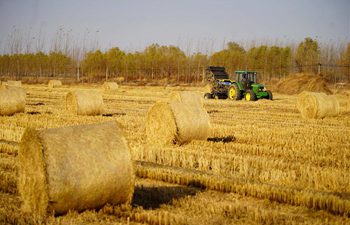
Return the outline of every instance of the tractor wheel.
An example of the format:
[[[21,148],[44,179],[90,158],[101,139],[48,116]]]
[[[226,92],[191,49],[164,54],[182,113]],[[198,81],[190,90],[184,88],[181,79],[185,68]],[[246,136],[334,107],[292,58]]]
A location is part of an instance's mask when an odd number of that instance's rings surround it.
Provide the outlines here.
[[[273,100],[273,95],[271,91],[269,90],[266,91],[268,94],[267,98],[270,100]]]
[[[227,94],[228,98],[231,100],[241,100],[242,98],[242,94],[237,85],[235,84],[234,84],[228,89]]]
[[[245,94],[245,100],[248,101],[255,101],[257,100],[256,95],[252,90],[247,90]]]
[[[212,95],[209,93],[205,93],[204,98],[205,99],[212,99]]]
[[[214,93],[213,98],[217,100],[220,99],[220,96],[216,94],[215,95]]]

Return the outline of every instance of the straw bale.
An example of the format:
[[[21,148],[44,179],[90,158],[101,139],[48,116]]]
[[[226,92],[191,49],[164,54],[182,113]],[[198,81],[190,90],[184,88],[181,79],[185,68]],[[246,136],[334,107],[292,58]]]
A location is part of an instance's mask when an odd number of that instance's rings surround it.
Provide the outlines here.
[[[131,155],[126,141],[121,130],[116,122],[107,122],[99,124],[85,125],[39,130],[27,128],[22,138],[18,155],[19,169],[18,190],[23,202],[21,209],[24,214],[32,215],[36,220],[43,221],[47,213],[63,214],[71,210],[81,211],[87,209],[97,209],[108,203],[113,205],[130,203],[133,195],[134,185],[134,176]]]
[[[99,115],[103,114],[104,109],[104,105],[103,101],[102,94],[96,90],[75,90],[70,92],[69,92],[66,97],[66,107],[68,111],[78,115]]]
[[[198,105],[201,107],[203,107],[203,97],[197,93],[196,92],[188,91],[178,91],[180,92],[175,92],[171,93],[170,97],[171,101],[177,101],[185,104],[194,105]]]
[[[148,143],[151,143],[164,145],[165,144],[184,144],[194,140],[206,140],[210,134],[211,126],[208,114],[202,107],[195,105],[184,104],[180,102],[159,102],[152,106],[148,113],[147,118],[146,130]]]
[[[0,115],[12,115],[16,113],[20,113],[25,111],[26,92],[23,88],[10,86],[2,86],[0,89]]]
[[[22,85],[21,81],[9,80],[7,80],[6,85],[9,86],[21,87]]]
[[[331,116],[337,116],[339,113],[339,103],[336,97],[331,95],[330,96],[323,93],[312,92],[308,92],[304,91],[298,95],[297,103],[297,107],[299,111],[300,111],[303,118],[323,118]]]
[[[49,88],[53,88],[60,87],[62,86],[62,82],[59,80],[49,80],[48,85]]]
[[[117,90],[119,86],[118,85],[116,82],[104,82],[103,87],[105,91],[113,91]]]
[[[123,77],[117,77],[116,80],[118,83],[124,82],[125,80],[125,78]]]

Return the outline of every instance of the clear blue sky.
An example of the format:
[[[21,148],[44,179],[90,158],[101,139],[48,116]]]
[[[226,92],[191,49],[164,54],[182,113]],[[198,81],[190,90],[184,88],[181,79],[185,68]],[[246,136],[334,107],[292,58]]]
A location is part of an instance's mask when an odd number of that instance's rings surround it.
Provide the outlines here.
[[[140,50],[152,43],[157,43],[165,45],[178,45],[185,51],[194,51],[199,50],[203,52],[220,49],[226,41],[235,41],[241,43],[249,43],[253,41],[275,43],[297,43],[307,37],[315,38],[321,42],[345,43],[350,41],[350,0],[171,0],[39,0],[0,0],[0,45],[1,51],[7,47],[8,37],[17,27],[23,34],[38,38],[40,29],[48,46],[60,27],[81,43],[84,37],[91,41],[96,39],[100,48],[105,49],[116,46],[124,50]]]

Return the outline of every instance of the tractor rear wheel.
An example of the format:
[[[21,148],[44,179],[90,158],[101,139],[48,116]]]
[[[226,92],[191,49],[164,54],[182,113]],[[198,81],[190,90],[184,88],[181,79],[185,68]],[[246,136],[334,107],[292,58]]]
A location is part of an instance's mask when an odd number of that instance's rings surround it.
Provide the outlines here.
[[[271,91],[269,90],[266,91],[268,94],[267,98],[270,100],[273,100],[273,96]]]
[[[245,94],[245,100],[248,101],[255,101],[257,100],[256,95],[252,90],[247,90]]]
[[[231,100],[241,100],[242,98],[242,94],[237,85],[235,84],[234,84],[228,89],[227,94],[228,98]]]
[[[205,93],[204,98],[205,99],[212,99],[213,97],[211,96],[213,95],[209,93]]]

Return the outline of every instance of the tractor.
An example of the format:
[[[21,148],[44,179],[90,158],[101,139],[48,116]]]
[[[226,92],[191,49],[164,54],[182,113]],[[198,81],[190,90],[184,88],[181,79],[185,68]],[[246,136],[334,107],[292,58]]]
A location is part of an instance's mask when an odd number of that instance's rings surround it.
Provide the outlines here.
[[[265,90],[264,85],[257,83],[257,72],[253,71],[235,71],[236,78],[235,80],[231,80],[224,67],[215,67],[211,66],[207,68],[207,80],[212,84],[211,93],[206,93],[203,98],[209,99],[213,98],[218,99],[223,99],[240,100],[244,97],[246,101],[255,101],[263,98],[272,100],[273,96],[271,91]]]

